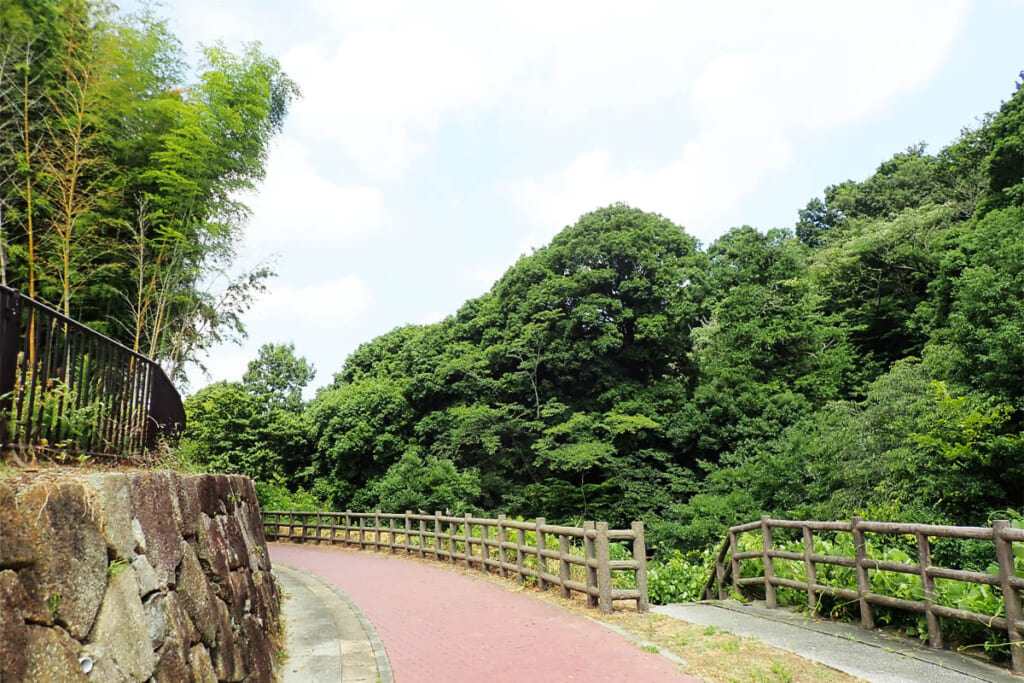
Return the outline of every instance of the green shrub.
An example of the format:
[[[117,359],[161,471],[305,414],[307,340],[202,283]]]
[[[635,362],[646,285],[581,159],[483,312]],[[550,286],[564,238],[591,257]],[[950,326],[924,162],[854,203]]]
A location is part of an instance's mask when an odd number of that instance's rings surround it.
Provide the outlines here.
[[[702,591],[709,574],[709,567],[713,572],[714,562],[714,550],[707,549],[702,552],[692,552],[685,554],[678,550],[660,556],[655,560],[648,564],[648,588],[649,600],[655,604],[662,604],[697,601],[703,598]]]
[[[327,505],[318,499],[311,493],[301,488],[294,492],[290,491],[285,485],[277,482],[254,481],[257,497],[262,510],[316,511],[329,509]]]

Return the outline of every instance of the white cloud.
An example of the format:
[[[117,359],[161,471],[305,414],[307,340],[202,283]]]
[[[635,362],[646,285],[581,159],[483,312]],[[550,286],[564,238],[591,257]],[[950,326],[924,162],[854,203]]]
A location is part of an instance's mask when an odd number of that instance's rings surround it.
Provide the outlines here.
[[[275,329],[287,331],[294,326],[314,324],[321,329],[336,329],[354,320],[371,308],[375,301],[369,288],[357,275],[346,275],[330,282],[295,288],[278,282],[272,283],[270,292],[253,306],[248,319],[253,322],[253,327],[263,327],[272,322]]]
[[[489,290],[522,256],[531,254],[534,249],[545,246],[560,228],[551,223],[548,230],[530,232],[520,236],[511,250],[498,250],[488,255],[488,258],[473,265],[468,269],[468,280],[476,290],[483,292]]]
[[[693,58],[708,41],[697,28],[686,29],[691,10],[661,3],[608,4],[519,2],[514,4],[447,2],[427,4],[416,2],[344,3],[326,2],[316,3],[341,36],[334,46],[300,45],[281,59],[286,69],[301,85],[306,96],[294,109],[302,128],[339,144],[366,171],[395,178],[434,144],[438,127],[442,120],[476,116],[483,112],[501,111],[539,123],[580,121],[598,111],[631,111],[675,94],[665,83],[679,83],[694,68]]]
[[[582,212],[620,200],[681,222],[705,242],[719,227],[712,220],[756,187],[770,174],[783,170],[790,163],[795,139],[838,128],[880,113],[899,95],[927,81],[939,69],[956,35],[965,8],[962,2],[930,3],[927,11],[912,3],[861,3],[843,6],[832,3],[755,4],[733,19],[738,38],[736,47],[707,58],[690,89],[690,112],[696,125],[672,160],[655,166],[631,167],[629,159],[602,148],[581,153],[560,170],[502,185],[518,202],[522,210],[539,224],[558,226],[573,222]],[[706,30],[717,34],[727,30],[726,13],[713,18]]]
[[[174,13],[175,23],[179,25],[178,32],[186,50],[191,52],[199,43],[211,45],[220,40],[233,44],[249,40],[260,32],[260,23],[256,15],[250,11],[246,12],[243,6],[222,0],[215,2],[208,0],[176,0],[177,9]]]
[[[310,151],[306,145],[290,138],[283,138],[276,144],[269,157],[267,177],[249,203],[253,216],[247,231],[247,241],[254,247],[272,247],[294,245],[297,240],[315,240],[320,246],[333,244],[351,237],[370,232],[386,224],[389,219],[382,192],[378,188],[370,186],[346,186],[338,184],[318,173],[310,158]]]
[[[383,178],[397,178],[436,144],[440,123],[493,112],[543,126],[565,126],[603,114],[645,111],[674,102],[689,91],[693,111],[702,127],[755,118],[796,129],[821,130],[879,112],[892,97],[929,78],[946,52],[966,10],[965,0],[894,3],[886,0],[843,3],[800,0],[682,3],[642,0],[627,3],[591,0],[488,2],[398,0],[367,3],[315,0],[298,6],[310,25],[301,34],[307,39],[280,56],[285,70],[301,85],[305,97],[294,105],[292,118],[304,139],[335,145],[362,170]],[[220,0],[211,22],[207,5],[196,7],[196,0],[180,0],[187,33],[207,39],[228,29],[229,36],[261,34],[252,24],[270,15],[237,0]]]
[[[338,341],[352,324],[364,318],[374,305],[374,298],[368,286],[357,275],[346,275],[329,282],[294,288],[276,280],[270,283],[270,291],[254,304],[245,318],[249,336],[240,346],[222,345],[210,350],[205,361],[211,381],[240,381],[250,361],[257,357],[260,346],[266,343],[295,342],[297,354],[313,361],[317,368],[332,368],[337,366],[348,352],[338,349]],[[195,388],[207,383],[198,371],[193,371],[192,383]],[[308,386],[306,394],[308,399],[314,389]]]
[[[248,368],[248,363],[256,357],[256,351],[234,347],[219,347],[209,354],[205,361],[209,381],[240,381],[242,377]],[[197,368],[190,368],[190,389],[195,390],[206,384],[207,377],[203,375]]]
[[[450,314],[442,311],[433,311],[421,316],[416,322],[416,324],[423,325],[431,325],[442,321]]]

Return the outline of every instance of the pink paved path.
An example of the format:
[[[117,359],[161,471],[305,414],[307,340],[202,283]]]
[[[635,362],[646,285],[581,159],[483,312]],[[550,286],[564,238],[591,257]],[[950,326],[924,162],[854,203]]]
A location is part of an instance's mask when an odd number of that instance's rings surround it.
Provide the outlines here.
[[[697,681],[683,674],[665,657],[645,651],[621,636],[574,613],[525,594],[514,592],[480,578],[400,558],[365,552],[286,544],[270,544],[272,561],[292,565],[331,582],[358,604],[375,626],[385,646],[397,683],[483,681],[487,683],[517,682],[556,683],[566,681],[651,683]]]

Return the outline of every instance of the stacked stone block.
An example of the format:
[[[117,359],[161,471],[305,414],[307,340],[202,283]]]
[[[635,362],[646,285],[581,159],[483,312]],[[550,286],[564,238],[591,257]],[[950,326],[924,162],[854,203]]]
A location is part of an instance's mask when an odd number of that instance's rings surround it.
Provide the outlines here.
[[[195,682],[273,680],[272,638],[278,627],[280,593],[273,579],[254,488],[249,478],[225,475],[184,475],[168,472],[86,474],[72,479],[13,486],[0,480],[0,681]]]

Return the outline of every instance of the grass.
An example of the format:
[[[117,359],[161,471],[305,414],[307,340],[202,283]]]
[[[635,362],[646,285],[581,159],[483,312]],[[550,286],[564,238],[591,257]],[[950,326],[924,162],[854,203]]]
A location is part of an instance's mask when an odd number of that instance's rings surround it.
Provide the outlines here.
[[[533,597],[579,613],[594,620],[612,625],[627,632],[640,642],[639,647],[655,656],[667,651],[686,661],[684,672],[711,682],[819,683],[824,681],[849,682],[858,679],[821,664],[769,646],[757,640],[740,637],[713,626],[703,626],[652,613],[639,613],[626,603],[615,603],[613,614],[605,615],[587,606],[586,596],[574,593],[572,598],[562,598],[558,589],[542,591],[536,589],[535,582],[520,585],[514,576],[503,579],[496,572],[482,573],[476,563],[469,569],[461,560],[453,565],[445,559],[435,561],[427,549],[427,556],[421,559],[415,554],[398,553],[396,557],[404,561],[413,561],[443,567],[498,584],[509,590],[527,593]],[[353,548],[333,546],[341,552],[361,552]],[[382,546],[380,555],[389,555],[390,551]],[[396,534],[396,542],[404,541]]]
[[[673,653],[686,661],[685,673],[710,681],[753,681],[795,683],[830,681],[854,681],[858,679],[817,663],[771,647],[756,640],[740,637],[717,628],[693,624],[659,614],[639,613],[629,610],[617,610],[611,615],[601,615],[585,609],[576,609],[600,621],[605,621],[652,643],[663,650]],[[546,595],[540,599],[550,600]]]

